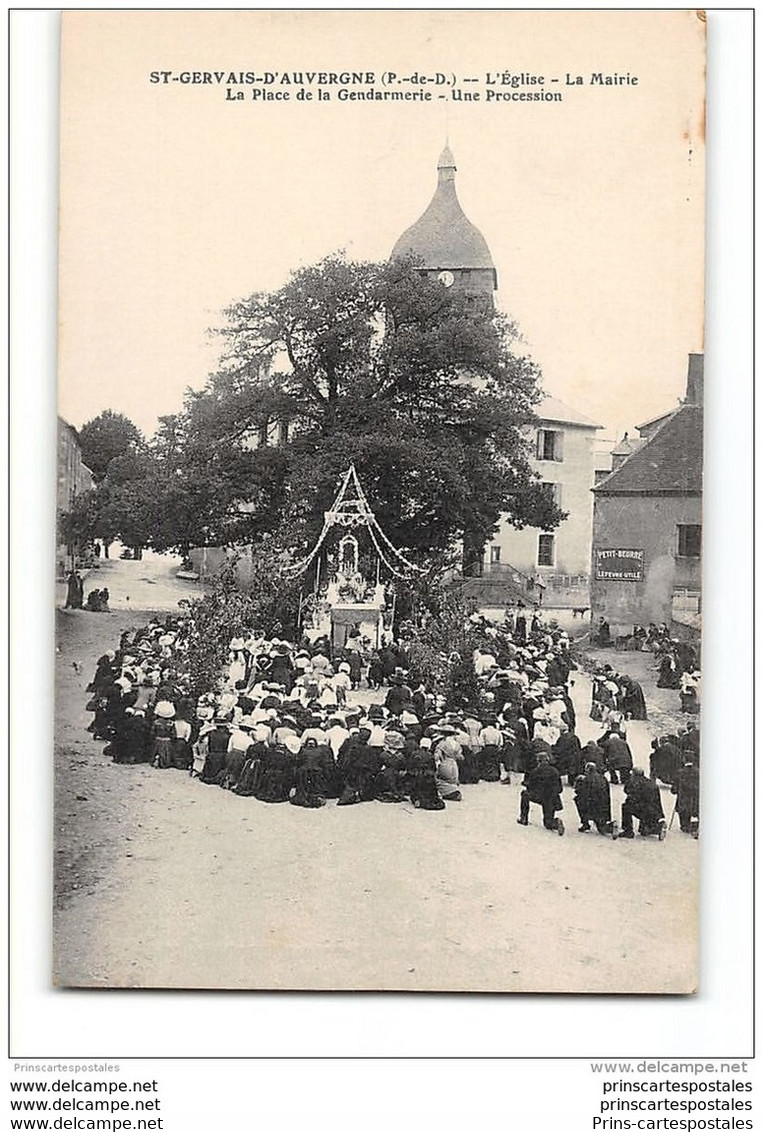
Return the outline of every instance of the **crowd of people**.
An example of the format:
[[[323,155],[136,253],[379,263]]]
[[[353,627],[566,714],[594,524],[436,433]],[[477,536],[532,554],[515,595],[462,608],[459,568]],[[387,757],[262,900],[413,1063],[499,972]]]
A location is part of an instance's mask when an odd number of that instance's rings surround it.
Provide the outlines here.
[[[101,656],[90,686],[91,731],[117,763],[149,763],[159,770],[182,769],[204,783],[267,802],[315,808],[334,798],[338,805],[409,800],[418,809],[439,810],[466,797],[462,788],[481,781],[510,784],[513,776],[521,776],[519,824],[528,825],[534,805],[540,808],[544,828],[562,835],[564,780],[572,789],[581,832],[619,833],[612,812],[611,785],[624,787],[619,837],[633,837],[635,817],[642,835],[664,836],[666,825],[655,764],[649,776],[635,766],[627,740],[627,718],[644,718],[643,693],[635,682],[603,670],[594,683],[595,704],[610,696],[600,737],[581,744],[569,683],[575,666],[566,632],[543,625],[538,616],[518,627],[516,615],[497,625],[475,616],[469,626],[469,653],[450,657],[451,668],[466,665],[474,678],[469,702],[454,702],[454,684],[432,685],[416,667],[413,625],[401,624],[396,639],[375,650],[353,629],[341,649],[333,649],[328,639],[288,641],[280,627],[268,634],[245,628],[232,640],[219,686],[193,694],[188,664],[189,617],[171,616],[122,635],[117,649]],[[693,831],[699,800],[688,802],[691,775],[682,758],[673,783],[682,830]]]
[[[657,687],[677,691],[680,695],[680,710],[686,714],[699,715],[701,703],[701,675],[697,651],[692,642],[671,637],[669,627],[665,624],[651,624],[646,628],[636,625],[629,636],[618,638],[613,642],[609,623],[602,617],[592,638],[593,643],[605,648],[614,644],[628,651],[648,652],[655,656],[657,663]],[[645,719],[647,714],[637,715],[631,706],[631,719]],[[616,682],[619,678],[614,673],[611,678]],[[611,666],[604,666],[611,672]],[[603,697],[606,705],[608,697]]]
[[[640,683],[628,675],[621,675],[608,664],[598,665],[592,676],[592,702],[590,715],[592,719],[609,723],[615,722],[619,724],[631,719],[642,721],[648,719],[645,697]]]

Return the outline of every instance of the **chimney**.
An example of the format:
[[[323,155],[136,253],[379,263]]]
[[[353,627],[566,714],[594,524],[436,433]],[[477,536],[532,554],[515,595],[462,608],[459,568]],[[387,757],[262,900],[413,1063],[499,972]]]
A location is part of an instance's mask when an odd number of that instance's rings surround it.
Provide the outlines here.
[[[700,353],[690,353],[688,357],[688,368],[686,394],[684,404],[703,406],[703,379],[704,355]]]
[[[612,460],[612,471],[617,470],[633,452],[637,446],[629,440],[629,433],[626,431],[618,445],[613,449],[611,454]]]

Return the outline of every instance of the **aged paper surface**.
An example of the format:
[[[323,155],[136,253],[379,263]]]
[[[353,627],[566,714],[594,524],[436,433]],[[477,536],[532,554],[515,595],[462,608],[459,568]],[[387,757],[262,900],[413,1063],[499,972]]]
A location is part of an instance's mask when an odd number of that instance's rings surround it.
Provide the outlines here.
[[[644,685],[648,720],[630,705],[622,719],[636,766],[649,774],[653,741],[672,734],[677,750],[699,696],[699,586],[704,174],[704,21],[698,12],[68,12],[62,32],[59,413],[76,431],[107,409],[129,417],[146,437],[218,368],[222,311],[247,295],[278,290],[292,273],[343,250],[350,260],[383,262],[426,210],[439,185],[454,179],[460,208],[484,240],[498,279],[490,300],[519,327],[523,349],[540,367],[545,400],[534,455],[572,521],[587,516],[563,560],[563,533],[499,531],[485,549],[487,582],[509,564],[538,587],[531,596],[571,639],[588,632],[570,686],[582,745],[602,736],[609,718],[590,716],[593,672],[605,666]],[[667,834],[628,839],[583,832],[566,774],[562,795],[566,837],[552,837],[534,803],[527,830],[516,823],[525,767],[508,766],[511,782],[463,782],[462,802],[428,814],[407,801],[309,809],[237,795],[171,769],[114,764],[88,731],[94,663],[128,631],[177,611],[177,599],[199,593],[195,580],[176,581],[180,560],[148,551],[143,560],[104,560],[84,584],[111,589],[110,614],[62,609],[58,656],[55,977],[60,985],[91,986],[635,993],[691,993],[698,986],[698,815],[675,812],[677,769],[657,774]],[[443,286],[471,286],[463,272],[490,271],[482,260],[426,264]],[[606,769],[616,828],[628,832],[616,757]],[[358,705],[384,701],[388,688],[371,697],[363,681]],[[659,667],[665,656],[679,660],[675,679]],[[601,648],[600,623],[608,624],[612,653]],[[636,631],[654,624],[654,649]]]

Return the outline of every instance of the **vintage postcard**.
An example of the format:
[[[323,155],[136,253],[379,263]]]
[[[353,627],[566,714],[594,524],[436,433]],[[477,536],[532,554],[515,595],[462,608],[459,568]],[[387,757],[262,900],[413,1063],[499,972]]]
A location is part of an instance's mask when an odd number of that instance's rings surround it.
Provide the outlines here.
[[[705,109],[705,19],[702,11],[141,11],[69,11],[62,16],[54,939],[53,982],[62,987],[693,994],[699,987],[699,904]]]

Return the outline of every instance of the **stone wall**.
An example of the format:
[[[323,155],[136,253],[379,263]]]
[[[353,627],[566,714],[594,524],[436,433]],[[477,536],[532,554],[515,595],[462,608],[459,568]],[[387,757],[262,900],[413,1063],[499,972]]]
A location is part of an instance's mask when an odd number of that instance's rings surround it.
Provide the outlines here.
[[[609,622],[613,636],[630,632],[634,624],[647,625],[651,622],[671,624],[674,590],[686,590],[699,594],[701,590],[701,559],[680,558],[677,554],[678,524],[702,524],[701,498],[697,496],[680,496],[649,497],[596,495],[594,512],[593,563],[591,578],[591,617],[594,628],[602,616]],[[644,551],[643,580],[627,581],[596,579],[596,549],[639,549]]]
[[[212,580],[218,576],[227,562],[237,555],[236,571],[239,584],[244,588],[251,582],[253,570],[252,563],[252,551],[250,547],[243,547],[234,549],[218,547],[196,547],[191,549],[189,555],[194,571],[202,582]]]

